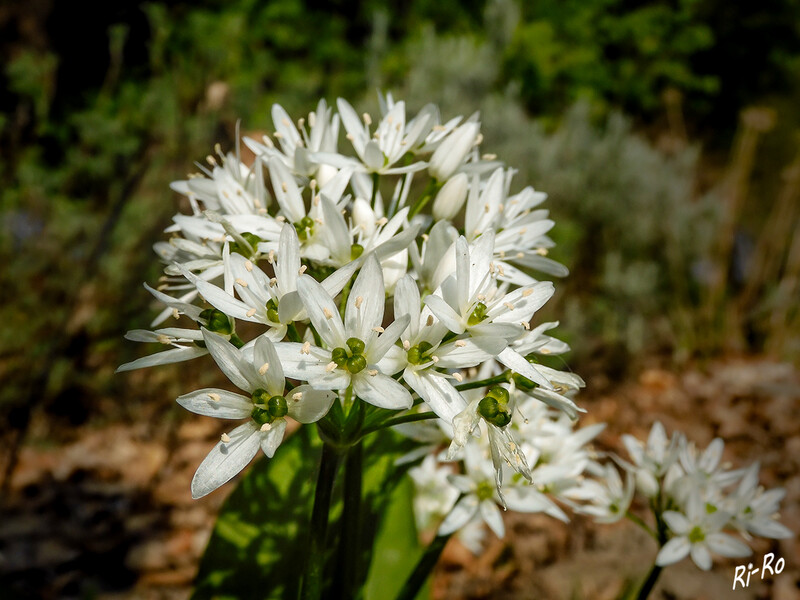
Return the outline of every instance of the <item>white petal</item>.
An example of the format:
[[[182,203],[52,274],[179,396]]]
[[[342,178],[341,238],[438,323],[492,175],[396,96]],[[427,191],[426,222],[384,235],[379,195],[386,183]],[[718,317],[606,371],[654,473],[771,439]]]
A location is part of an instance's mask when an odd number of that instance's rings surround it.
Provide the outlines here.
[[[266,390],[272,395],[283,395],[285,384],[284,374],[280,360],[272,342],[264,336],[260,336],[255,342],[254,349],[254,366],[263,379],[266,385]]]
[[[252,386],[249,375],[248,370],[252,370],[252,366],[245,361],[240,352],[223,337],[220,335],[203,329],[204,340],[208,349],[218,366],[234,385],[245,391],[252,392],[254,388]]]
[[[687,533],[691,527],[691,525],[685,516],[681,513],[674,511],[666,511],[663,515],[664,520],[672,532],[678,535],[683,535]]]
[[[307,275],[301,275],[297,282],[298,291],[312,323],[323,340],[332,348],[345,346],[346,339],[343,325],[336,305],[328,293],[314,279]]]
[[[502,516],[497,506],[493,500],[486,499],[480,503],[479,507],[481,515],[487,524],[499,538],[505,537],[504,536],[505,531]]]
[[[271,181],[272,181],[277,200],[282,210],[291,223],[299,222],[306,214],[304,203],[302,197],[292,174],[287,168],[281,159],[274,157],[268,163]]]
[[[258,436],[260,439],[260,447],[267,457],[272,458],[276,450],[283,440],[286,427],[286,423],[285,419],[281,418],[274,421],[270,424],[270,428],[266,431],[260,430]]]
[[[186,409],[197,414],[226,419],[236,419],[249,418],[253,408],[253,403],[250,398],[225,390],[214,388],[205,388],[178,397],[177,402]]]
[[[434,295],[429,295],[424,300],[425,304],[438,319],[451,331],[455,333],[460,334],[464,332],[465,328],[460,315],[441,297]]]
[[[304,344],[289,342],[279,342],[274,344],[275,349],[280,359],[285,376],[294,379],[308,381],[316,377],[324,375],[331,356],[330,352],[321,349],[315,346],[311,346],[307,355],[303,351]]]
[[[701,570],[708,571],[712,565],[712,559],[707,547],[702,544],[692,544],[690,551],[691,557],[693,561]]]
[[[301,423],[312,423],[317,421],[326,415],[336,397],[333,392],[316,390],[309,385],[302,385],[296,387],[287,394],[287,398],[289,414],[292,418]]]
[[[365,353],[370,363],[380,361],[400,337],[403,331],[407,328],[410,318],[406,315],[402,315],[397,318],[384,332],[367,347]]]
[[[467,495],[457,502],[457,503],[446,517],[440,526],[438,531],[438,535],[448,535],[460,529],[469,522],[478,510],[478,500],[476,496],[472,495]]]
[[[690,550],[691,545],[686,537],[676,537],[669,540],[660,550],[656,558],[655,564],[663,567],[678,562],[688,555]]]
[[[227,482],[240,472],[252,459],[257,452],[260,444],[260,438],[257,425],[251,421],[236,428],[229,434],[230,442],[224,442],[220,441],[211,451],[198,468],[193,478],[191,485],[192,497],[196,499],[203,497]]]
[[[512,348],[508,347],[496,356],[497,360],[515,372],[538,384],[546,389],[553,389],[550,381],[541,374],[536,368]]]
[[[349,295],[345,311],[345,328],[348,334],[367,342],[374,336],[373,328],[381,325],[384,313],[385,293],[382,271],[377,259],[374,254],[370,254],[366,259],[357,277]]]
[[[328,250],[336,263],[342,265],[350,263],[351,253],[352,238],[343,216],[334,203],[325,196],[321,196],[321,200],[320,204],[322,211],[322,216],[324,223],[322,230],[322,236],[327,243]]]
[[[152,354],[121,365],[116,370],[116,372],[123,372],[137,369],[189,360],[209,353],[207,349],[193,346],[183,348],[176,348]]]
[[[708,534],[705,541],[710,549],[714,552],[722,556],[729,557],[743,557],[752,554],[750,547],[743,542],[727,534],[717,532]]]
[[[411,369],[406,369],[403,376],[404,381],[422,398],[426,401],[433,411],[441,418],[451,424],[454,417],[466,408],[466,402],[457,390],[443,377],[428,371],[418,371]]]
[[[505,341],[500,339],[482,338],[461,340],[457,343],[453,342],[440,346],[434,353],[439,359],[436,366],[440,368],[452,368],[461,369],[477,365],[495,356],[506,347]]]
[[[281,293],[284,294],[296,290],[296,281],[301,264],[300,254],[299,239],[295,227],[291,224],[286,223],[282,228],[279,241],[278,252],[275,267],[275,273]]]
[[[406,388],[393,379],[380,373],[370,376],[366,369],[352,377],[352,382],[354,386],[354,390],[359,397],[375,406],[391,409],[409,409],[412,405],[412,398]]]

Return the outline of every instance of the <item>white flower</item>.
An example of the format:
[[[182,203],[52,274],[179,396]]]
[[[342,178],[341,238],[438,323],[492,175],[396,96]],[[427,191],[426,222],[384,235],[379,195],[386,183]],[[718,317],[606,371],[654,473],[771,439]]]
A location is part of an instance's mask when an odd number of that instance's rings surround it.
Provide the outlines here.
[[[124,364],[118,367],[116,371],[121,372],[142,368],[188,360],[207,354],[208,350],[194,343],[202,340],[202,333],[198,330],[194,330],[178,328],[164,328],[153,331],[143,330],[133,330],[124,335],[126,339],[139,342],[156,342],[173,347],[170,349],[146,356]]]
[[[624,518],[633,498],[635,488],[633,474],[627,471],[624,485],[618,471],[613,464],[606,464],[603,468],[598,479],[584,479],[580,486],[568,492],[568,497],[577,500],[588,501],[589,504],[579,505],[575,508],[580,512],[593,516],[597,523],[614,523]]]
[[[792,531],[777,521],[779,505],[786,492],[784,488],[777,488],[766,490],[758,485],[759,462],[748,468],[731,498],[730,506],[733,515],[730,523],[745,535],[749,533],[768,538],[788,538],[793,536]]]
[[[505,529],[501,513],[497,505],[502,502],[499,492],[494,484],[491,465],[481,459],[477,449],[469,452],[465,458],[467,466],[467,475],[450,475],[449,480],[450,484],[460,491],[463,495],[440,525],[438,535],[448,535],[462,528],[478,515],[490,528],[500,538],[504,537]]]
[[[710,570],[712,562],[711,552],[728,557],[743,557],[751,554],[751,549],[741,541],[720,531],[730,516],[722,511],[708,512],[699,494],[694,492],[688,502],[686,515],[675,511],[665,511],[662,516],[673,536],[661,549],[656,558],[656,566],[665,566],[679,561],[689,554],[698,567],[703,570]]]
[[[288,342],[278,344],[283,361],[284,370],[289,377],[307,381],[317,389],[342,390],[351,384],[357,396],[376,406],[393,409],[406,409],[412,406],[411,395],[403,386],[380,371],[378,364],[408,324],[408,316],[399,316],[381,335],[385,296],[383,276],[375,255],[370,253],[356,279],[347,301],[344,324],[337,307],[328,293],[309,276],[303,275],[298,279],[297,288],[312,323],[326,347]]]
[[[459,490],[450,484],[448,476],[452,474],[452,470],[438,464],[434,455],[428,454],[419,466],[414,467],[409,470],[409,475],[414,483],[415,493],[413,503],[414,515],[418,530],[423,531],[440,522],[452,509],[459,496]]]
[[[339,98],[337,104],[343,125],[347,131],[347,136],[358,156],[359,161],[334,153],[316,153],[313,159],[342,168],[347,167],[371,173],[378,173],[386,175],[407,173],[424,169],[427,165],[423,161],[400,167],[392,166],[410,150],[426,132],[428,127],[428,117],[416,120],[409,129],[406,126],[404,102],[397,102],[381,120],[373,134],[369,132],[370,119],[367,115],[362,122],[351,105],[343,99]]]
[[[623,463],[626,468],[635,475],[638,489],[646,496],[651,498],[656,496],[659,491],[658,479],[662,477],[677,459],[681,448],[685,443],[685,439],[677,433],[669,440],[662,424],[656,421],[651,428],[646,445],[633,436],[625,433],[622,437],[622,441],[634,465]]]
[[[258,338],[253,346],[253,361],[248,360],[243,352],[235,348],[221,336],[204,330],[203,337],[209,351],[219,367],[232,383],[251,396],[246,396],[217,388],[202,389],[177,398],[177,402],[194,413],[226,419],[250,418],[248,422],[223,435],[221,440],[199,466],[192,481],[192,498],[200,498],[221,486],[241,471],[255,455],[259,447],[271,458],[282,440],[286,426],[284,416],[288,415],[302,423],[312,423],[323,417],[328,411],[335,397],[332,393],[313,389],[307,385],[295,387],[285,396],[285,380],[280,360],[272,343],[265,337]]]

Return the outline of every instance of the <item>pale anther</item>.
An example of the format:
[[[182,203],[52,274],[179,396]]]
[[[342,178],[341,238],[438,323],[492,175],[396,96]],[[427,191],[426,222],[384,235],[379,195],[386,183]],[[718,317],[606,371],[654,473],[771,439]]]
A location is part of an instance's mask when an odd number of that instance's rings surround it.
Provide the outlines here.
[[[325,307],[323,307],[323,313],[326,319],[330,319],[334,316],[333,315],[329,308]]]
[[[354,304],[356,308],[360,308],[363,302],[363,297],[361,296],[359,296],[355,298]]]
[[[238,278],[235,280],[235,284],[236,283],[242,287],[248,287],[248,285],[246,281],[240,278]]]
[[[298,401],[302,399],[303,393],[304,392],[296,392],[292,394],[292,398],[294,401]]]
[[[247,260],[244,264],[246,269],[248,272],[252,272],[253,268],[253,265],[251,261]]]
[[[327,364],[325,369],[327,373],[328,372],[332,372],[335,368],[336,370],[337,364],[334,362],[332,361]]]
[[[229,443],[231,440],[230,436],[226,433],[223,433],[221,436],[221,441],[224,443]]]
[[[306,355],[310,354],[310,351],[311,345],[309,341],[306,341],[301,348],[301,354],[305,354]]]
[[[302,265],[298,271],[301,276],[307,269],[307,265]]]
[[[465,347],[467,344],[468,343],[464,340],[458,340],[456,341],[455,342],[455,346],[461,348],[461,347]]]
[[[246,315],[247,317],[251,317],[255,315],[256,311],[257,312],[255,308],[251,308],[251,309],[247,311]]]
[[[266,362],[260,367],[259,367],[258,371],[260,375],[264,375],[268,370],[270,366],[268,362]]]
[[[215,393],[209,393],[208,395],[210,399],[214,402],[220,402],[221,400],[221,398],[219,394]]]
[[[382,333],[384,332],[384,328],[379,326],[375,326],[377,327],[373,327],[372,330],[378,333]]]

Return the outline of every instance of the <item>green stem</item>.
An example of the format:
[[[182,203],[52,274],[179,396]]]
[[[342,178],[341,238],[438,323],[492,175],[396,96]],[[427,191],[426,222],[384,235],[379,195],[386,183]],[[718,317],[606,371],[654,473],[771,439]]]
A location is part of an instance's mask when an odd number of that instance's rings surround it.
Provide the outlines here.
[[[474,389],[484,387],[490,385],[502,383],[507,383],[511,377],[511,371],[507,370],[499,375],[489,378],[477,381],[460,384],[455,386],[456,389],[460,391]]]
[[[414,600],[437,563],[444,548],[452,534],[444,536],[437,536],[427,548],[415,567],[414,571],[410,574],[401,590],[395,600]]]
[[[389,419],[379,424],[364,428],[362,431],[362,435],[366,435],[373,432],[405,423],[415,422],[435,419],[439,416],[432,412],[426,412],[424,413],[416,413],[397,417]]]
[[[289,339],[293,342],[302,343],[302,338],[297,330],[295,323],[289,323],[287,326],[287,332]]]
[[[333,487],[338,469],[340,458],[336,448],[327,443],[323,443],[322,453],[320,463],[310,524],[308,558],[302,583],[301,596],[302,600],[317,600],[322,597],[324,582],[324,571],[327,546],[327,532]]]
[[[410,219],[421,211],[433,197],[434,197],[440,186],[434,179],[431,179],[422,194],[420,198],[414,205],[409,212],[408,217]]]
[[[662,570],[662,567],[653,564],[647,578],[638,593],[637,600],[646,600],[654,587],[659,577]]]
[[[361,596],[361,586],[363,579],[360,569],[362,562],[361,558],[362,520],[362,481],[363,445],[360,441],[348,450],[345,463],[344,484],[344,503],[342,517],[342,530],[339,551],[340,569],[336,575],[332,597],[354,599]]]
[[[644,520],[630,511],[626,511],[625,517],[638,525],[643,529],[650,535],[657,540],[659,539],[657,533],[644,522]]]

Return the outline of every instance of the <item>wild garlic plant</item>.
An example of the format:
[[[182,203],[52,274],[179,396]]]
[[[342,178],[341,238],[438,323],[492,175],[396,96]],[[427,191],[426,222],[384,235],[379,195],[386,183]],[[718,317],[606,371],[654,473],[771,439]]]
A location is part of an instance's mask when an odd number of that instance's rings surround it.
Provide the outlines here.
[[[363,445],[368,436],[404,434],[416,447],[398,462],[409,465],[418,493],[414,510],[421,521],[436,522],[438,533],[397,597],[414,598],[448,538],[460,530],[469,547],[479,548],[484,521],[499,537],[504,533],[501,509],[543,513],[567,521],[560,504],[576,506],[610,521],[630,504],[631,474],[624,486],[611,468],[605,484],[586,476],[602,472],[587,446],[603,425],[572,429],[580,409],[571,398],[584,383],[576,374],[548,366],[545,357],[563,354],[569,347],[548,333],[557,323],[536,323],[536,312],[554,295],[554,284],[539,277],[565,274],[565,267],[546,256],[554,243],[547,235],[554,224],[541,205],[547,196],[528,186],[512,194],[514,170],[482,150],[479,115],[442,121],[437,107],[429,104],[412,117],[391,95],[380,98],[381,116],[358,115],[348,102],[338,99],[336,113],[323,99],[307,117],[294,122],[280,105],[273,106],[274,135],[243,140],[255,157],[245,163],[238,150],[209,157],[199,173],[171,186],[188,199],[189,214],[176,214],[167,230],[171,237],[154,248],[166,266],[158,289],[144,286],[165,307],[148,330],[129,331],[129,340],[161,343],[165,349],[119,367],[126,370],[191,360],[209,354],[235,390],[208,387],[179,396],[178,403],[194,413],[236,421],[199,466],[190,486],[193,498],[201,498],[233,479],[261,450],[270,459],[280,453],[289,420],[315,425],[322,447],[310,521],[304,564],[298,568],[303,598],[360,596],[364,573],[327,580],[334,541],[328,531],[332,492],[344,464],[344,515],[352,515],[341,534],[338,554],[353,552],[364,537],[346,532],[360,506]],[[679,554],[664,546],[667,559]],[[679,522],[665,513],[665,523]]]

